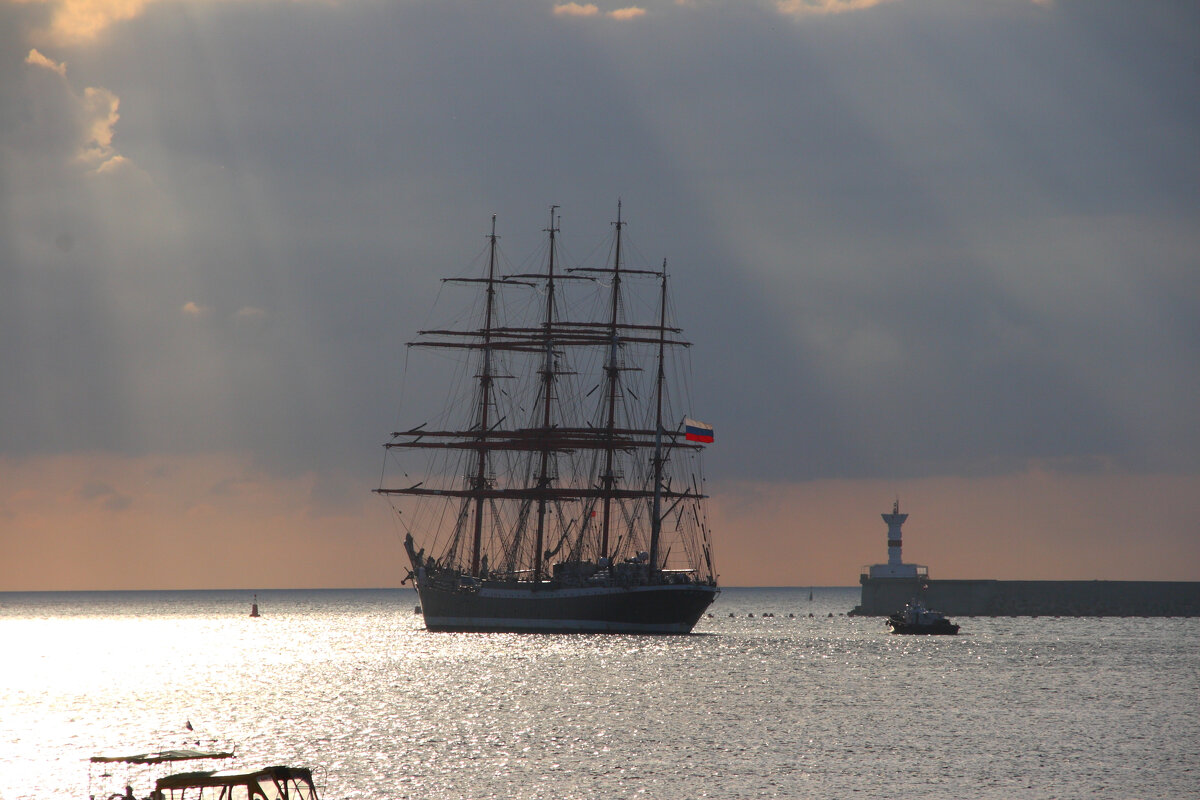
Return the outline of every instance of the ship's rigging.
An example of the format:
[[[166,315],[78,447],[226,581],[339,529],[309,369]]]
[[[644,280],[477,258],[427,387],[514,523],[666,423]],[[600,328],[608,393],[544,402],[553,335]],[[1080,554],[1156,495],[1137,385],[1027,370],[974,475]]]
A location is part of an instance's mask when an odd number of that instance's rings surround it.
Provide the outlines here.
[[[682,424],[686,387],[671,380],[685,372],[688,343],[672,320],[666,262],[659,268],[626,265],[626,226],[619,205],[610,254],[602,266],[565,266],[560,249],[557,207],[551,207],[543,269],[504,273],[493,215],[483,275],[446,280],[481,290],[479,316],[470,324],[422,330],[410,347],[464,355],[469,366],[460,376],[469,383],[470,407],[455,407],[462,425],[436,421],[393,433],[385,448],[402,475],[415,471],[408,462],[426,455],[430,465],[420,480],[381,487],[424,546],[418,554],[409,545],[415,568],[431,581],[459,587],[684,583],[716,587],[699,465],[700,446],[686,440]],[[652,287],[650,303],[628,289],[633,284]]]

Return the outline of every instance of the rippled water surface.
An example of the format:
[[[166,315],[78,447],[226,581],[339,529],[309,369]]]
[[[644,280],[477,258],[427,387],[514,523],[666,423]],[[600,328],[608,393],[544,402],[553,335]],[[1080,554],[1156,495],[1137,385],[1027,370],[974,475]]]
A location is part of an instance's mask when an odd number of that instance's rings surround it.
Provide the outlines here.
[[[239,592],[0,594],[0,799],[85,797],[92,791],[87,760],[92,754],[180,746],[190,719],[197,739],[211,735],[237,744],[241,764],[268,762],[317,767],[324,784],[323,798],[821,798],[1200,797],[1200,619],[962,618],[959,637],[889,636],[880,620],[844,616],[857,602],[857,589],[815,589],[812,602],[807,589],[726,589],[692,637],[436,634],[424,632],[412,591],[261,592],[259,620],[248,618],[251,595]]]

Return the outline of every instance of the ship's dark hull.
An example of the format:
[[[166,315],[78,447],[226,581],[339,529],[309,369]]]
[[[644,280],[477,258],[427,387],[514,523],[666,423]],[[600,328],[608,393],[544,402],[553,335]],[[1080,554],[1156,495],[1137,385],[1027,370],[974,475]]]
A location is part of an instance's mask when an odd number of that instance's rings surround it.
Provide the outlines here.
[[[672,634],[688,634],[718,593],[717,587],[699,584],[674,584],[637,586],[559,587],[544,585],[538,587],[484,586],[456,590],[429,584],[417,586],[427,629],[431,631],[486,632],[561,632]]]
[[[943,620],[937,622],[924,624],[918,623],[908,623],[902,620],[889,619],[888,624],[894,634],[921,635],[956,635],[959,630],[959,625]]]

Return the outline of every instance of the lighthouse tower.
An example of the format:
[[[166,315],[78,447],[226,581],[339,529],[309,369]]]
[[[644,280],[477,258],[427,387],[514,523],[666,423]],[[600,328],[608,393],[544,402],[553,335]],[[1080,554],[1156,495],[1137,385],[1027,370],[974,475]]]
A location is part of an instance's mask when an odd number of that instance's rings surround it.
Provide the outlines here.
[[[890,514],[881,514],[883,520],[888,526],[888,563],[871,565],[868,573],[870,578],[911,578],[923,577],[927,575],[927,568],[914,564],[907,564],[902,562],[902,534],[901,529],[909,514],[900,513],[898,497]]]

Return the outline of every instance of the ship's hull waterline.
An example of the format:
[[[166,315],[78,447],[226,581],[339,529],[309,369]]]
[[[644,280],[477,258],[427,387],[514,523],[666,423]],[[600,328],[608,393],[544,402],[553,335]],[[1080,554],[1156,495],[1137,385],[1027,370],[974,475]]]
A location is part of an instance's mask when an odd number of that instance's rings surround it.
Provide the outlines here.
[[[418,587],[426,629],[440,632],[497,632],[679,634],[688,634],[720,591],[714,586],[699,584],[656,585],[636,587],[613,586],[569,588],[546,586],[540,587],[494,588],[485,586],[472,591],[453,590],[428,584]]]

